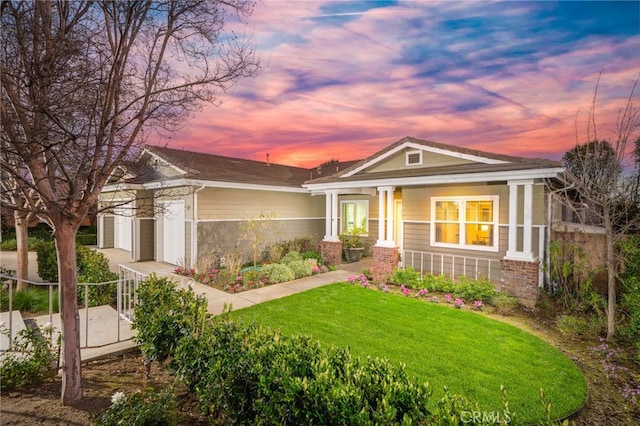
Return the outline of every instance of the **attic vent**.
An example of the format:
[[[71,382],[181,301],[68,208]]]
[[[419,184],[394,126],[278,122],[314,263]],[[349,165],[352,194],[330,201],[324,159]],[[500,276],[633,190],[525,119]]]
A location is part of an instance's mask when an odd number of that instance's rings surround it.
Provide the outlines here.
[[[410,151],[406,152],[406,165],[418,165],[422,164],[422,151]]]

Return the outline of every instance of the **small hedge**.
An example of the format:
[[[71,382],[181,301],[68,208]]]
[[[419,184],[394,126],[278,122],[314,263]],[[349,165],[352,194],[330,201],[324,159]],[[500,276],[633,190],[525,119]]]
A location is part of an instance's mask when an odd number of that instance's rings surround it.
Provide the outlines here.
[[[78,272],[78,283],[104,283],[117,280],[119,276],[109,270],[109,262],[104,254],[79,244],[76,248],[76,257]],[[38,275],[45,281],[54,283],[59,281],[58,276],[58,268],[56,250],[53,242],[41,242],[37,247]],[[89,290],[87,297],[89,306],[97,306],[115,303],[117,287],[115,283],[105,285],[96,285],[88,286]],[[85,286],[78,285],[78,299],[80,303],[84,303],[85,299]]]
[[[458,424],[471,413],[479,411],[478,404],[446,390],[444,397],[427,408],[431,394],[428,384],[419,382],[407,375],[403,365],[395,366],[383,358],[353,358],[347,348],[325,347],[311,337],[300,335],[288,337],[265,327],[231,320],[228,311],[217,317],[206,314],[206,300],[195,296],[192,290],[178,289],[173,282],[153,277],[140,285],[139,303],[134,312],[134,327],[138,332],[136,338],[146,358],[161,361],[170,360],[169,366],[176,376],[196,398],[197,404],[212,424],[311,424],[315,425],[368,424],[398,425],[403,424]],[[120,405],[126,396],[119,394],[117,399],[99,420],[110,420],[101,424],[118,424],[134,411],[157,407],[157,398],[149,402],[137,401],[131,407]],[[496,424],[504,418],[495,416],[482,424]],[[508,404],[505,397],[504,408],[508,415]]]

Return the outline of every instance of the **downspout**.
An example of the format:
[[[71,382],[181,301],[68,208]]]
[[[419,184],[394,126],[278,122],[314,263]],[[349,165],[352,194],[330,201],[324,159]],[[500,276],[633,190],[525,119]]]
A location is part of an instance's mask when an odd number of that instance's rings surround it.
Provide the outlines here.
[[[550,256],[548,247],[551,243],[552,211],[552,193],[548,191],[547,196],[547,216],[546,220],[547,224],[545,235],[546,242],[545,251],[544,283],[550,284]]]
[[[197,238],[198,216],[198,193],[205,188],[205,184],[202,184],[200,188],[194,191],[193,202],[193,225],[191,230],[192,234],[192,239],[191,261],[190,260],[191,266],[193,266],[198,257],[198,243]]]

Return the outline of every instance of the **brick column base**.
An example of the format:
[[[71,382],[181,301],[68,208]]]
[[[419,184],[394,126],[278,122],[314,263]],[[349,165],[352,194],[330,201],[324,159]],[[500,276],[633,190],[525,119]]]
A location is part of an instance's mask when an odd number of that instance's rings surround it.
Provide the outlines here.
[[[340,265],[342,262],[342,242],[339,241],[335,242],[331,241],[321,241],[321,253],[323,260],[326,265]]]
[[[380,265],[384,265],[392,269],[397,267],[399,259],[399,247],[385,247],[373,246],[372,251],[372,255],[374,264]]]
[[[501,284],[502,290],[516,297],[520,303],[528,307],[534,307],[537,301],[539,294],[538,277],[539,279],[539,261],[528,261],[508,259],[501,259]]]

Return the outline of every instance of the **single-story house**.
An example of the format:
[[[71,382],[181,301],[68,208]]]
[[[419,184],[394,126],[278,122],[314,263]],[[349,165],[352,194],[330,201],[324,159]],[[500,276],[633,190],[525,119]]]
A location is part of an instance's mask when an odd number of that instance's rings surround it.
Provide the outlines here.
[[[153,259],[170,263],[189,262],[208,250],[222,253],[239,242],[241,222],[262,212],[271,212],[281,239],[307,235],[320,241],[323,255],[328,262],[340,263],[342,250],[339,235],[355,227],[363,229],[367,252],[375,261],[412,267],[426,273],[488,278],[500,289],[507,290],[523,300],[535,300],[543,280],[541,265],[550,236],[552,208],[547,182],[563,172],[560,162],[502,155],[406,137],[363,160],[345,163],[329,162],[321,168],[307,169],[151,146],[145,149],[139,160],[149,171],[129,179],[126,169],[103,190],[102,204],[114,206],[110,212],[99,215],[99,246],[116,247],[132,252],[132,260]]]

